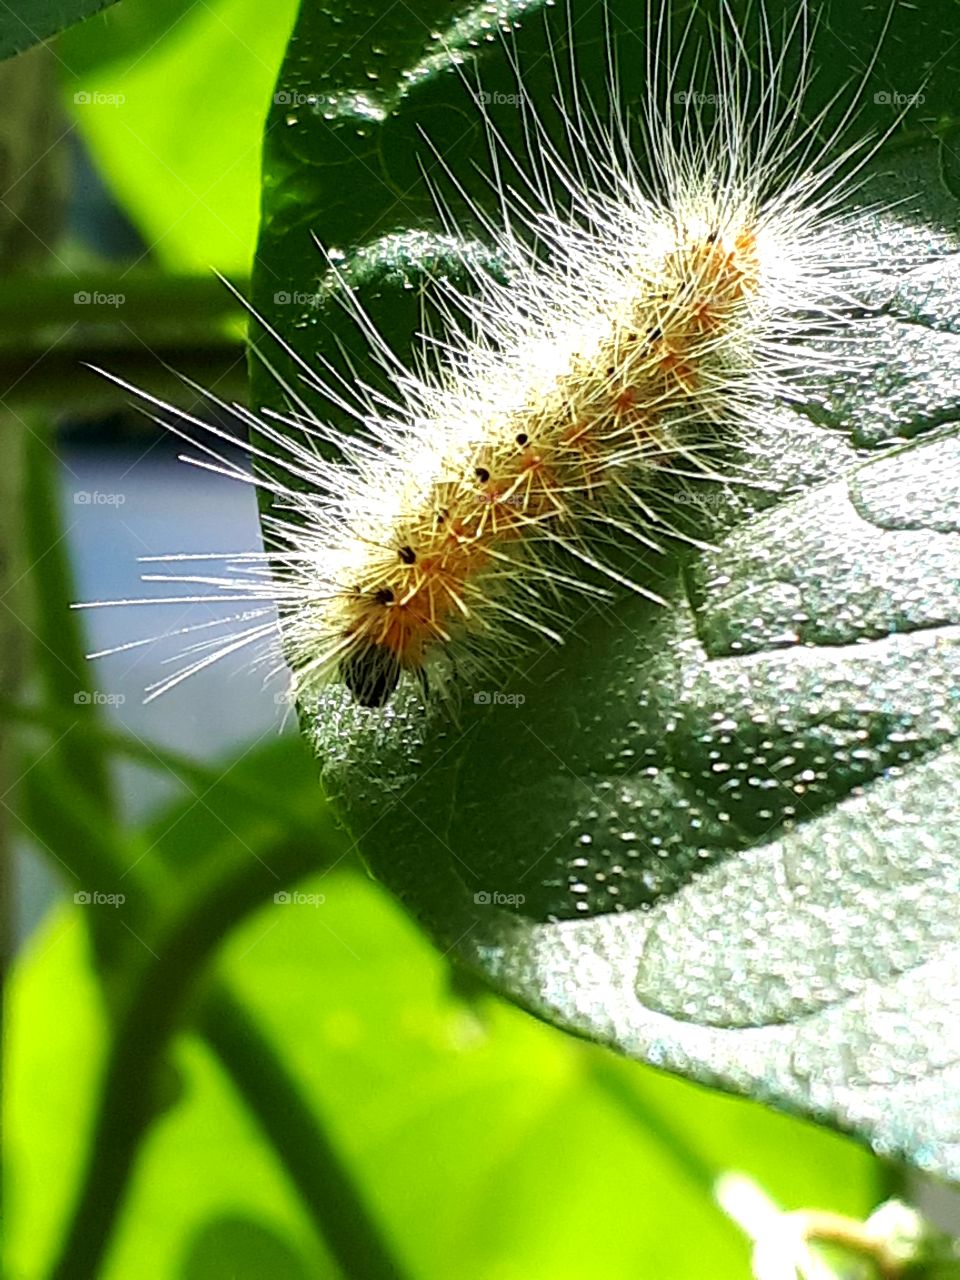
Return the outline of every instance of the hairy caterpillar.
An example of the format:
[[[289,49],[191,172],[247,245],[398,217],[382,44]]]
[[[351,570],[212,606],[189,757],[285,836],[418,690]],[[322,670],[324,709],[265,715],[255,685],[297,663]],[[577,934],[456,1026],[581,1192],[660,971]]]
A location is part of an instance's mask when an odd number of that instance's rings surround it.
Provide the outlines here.
[[[319,365],[301,364],[301,378],[354,417],[359,430],[348,437],[313,417],[296,385],[287,385],[291,416],[274,423],[238,410],[255,434],[251,455],[273,469],[256,479],[274,499],[267,525],[272,549],[228,558],[222,573],[148,574],[148,580],[182,582],[249,605],[234,636],[192,644],[183,666],[151,691],[160,693],[226,653],[281,637],[299,696],[336,677],[362,706],[382,707],[406,674],[426,690],[472,679],[486,664],[517,656],[538,639],[562,642],[564,597],[634,591],[656,597],[641,562],[671,538],[689,537],[676,513],[692,487],[730,475],[727,456],[748,438],[753,409],[764,398],[796,395],[795,376],[808,360],[802,341],[809,328],[842,330],[846,280],[868,264],[852,214],[842,210],[870,147],[836,150],[857,98],[821,136],[827,110],[802,122],[810,39],[805,5],[777,38],[760,12],[761,42],[754,62],[725,8],[711,52],[716,93],[710,96],[681,85],[669,34],[649,12],[645,112],[636,138],[620,117],[605,125],[577,97],[559,104],[569,147],[562,155],[528,101],[518,72],[518,100],[528,122],[532,166],[525,187],[500,186],[497,222],[475,211],[495,241],[505,279],[470,264],[471,290],[440,280],[436,295],[446,323],[442,339],[426,339],[419,367],[402,369],[358,307],[374,359],[390,373],[396,390],[389,402],[358,381],[344,388]],[[248,481],[250,477],[201,443],[212,467]],[[800,74],[787,78],[788,53],[799,45]],[[493,153],[503,145],[490,125]]]

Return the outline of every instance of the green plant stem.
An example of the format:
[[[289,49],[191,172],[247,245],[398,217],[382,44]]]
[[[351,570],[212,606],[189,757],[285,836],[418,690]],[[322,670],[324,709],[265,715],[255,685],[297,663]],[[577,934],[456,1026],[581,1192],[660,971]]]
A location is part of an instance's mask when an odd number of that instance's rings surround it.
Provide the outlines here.
[[[303,1202],[317,1232],[348,1275],[383,1277],[401,1275],[391,1258],[330,1138],[268,1040],[223,980],[213,983],[200,1001],[196,1024],[241,1096],[251,1108]],[[61,790],[80,848],[90,851],[77,863],[90,884],[115,885],[126,864],[95,830],[81,827],[79,820],[96,816],[77,811],[80,800],[65,778]],[[164,894],[154,876],[148,886],[139,867],[129,875],[129,892],[140,908],[140,918],[148,918]],[[113,913],[103,913],[101,918],[114,946],[129,946],[132,940]]]
[[[202,399],[186,380],[213,390],[224,401],[246,403],[245,356],[241,341],[225,341],[220,344],[191,342],[170,344],[150,335],[104,350],[88,342],[72,350],[49,347],[32,358],[27,355],[10,359],[0,353],[0,395],[4,395],[16,411],[27,405],[41,405],[48,411],[62,414],[65,403],[73,420],[96,419],[118,410],[126,410],[136,403],[130,392],[93,372],[87,365],[102,366],[112,374],[178,408],[195,413]]]
[[[258,863],[211,874],[206,885],[167,926],[131,987],[124,1010],[119,1017],[105,1071],[79,1195],[58,1256],[49,1273],[51,1280],[92,1280],[97,1274],[112,1230],[120,1211],[141,1141],[155,1113],[154,1084],[171,1039],[201,969],[228,930],[277,889],[294,882],[318,865],[314,847],[338,850],[346,839],[328,818],[308,848],[302,841],[283,841],[270,852],[268,868]],[[401,1274],[395,1269],[365,1273],[373,1280]]]
[[[226,400],[247,400],[245,346],[241,335],[247,316],[234,295],[215,275],[170,277],[155,271],[102,271],[65,275],[18,275],[0,279],[0,396],[21,413],[45,407],[60,415],[66,403],[75,418],[107,412],[130,403],[130,393],[85,369],[86,364],[101,365],[115,375],[178,406],[194,409],[200,397],[184,380],[188,378]],[[124,298],[121,304],[73,301],[81,293],[93,298]],[[246,281],[235,282],[241,293],[246,293]]]
[[[91,717],[83,727],[83,742],[133,761],[147,768],[174,775],[186,785],[204,793],[217,786],[243,797],[246,802],[254,802],[265,815],[281,821],[286,828],[308,834],[314,830],[315,817],[312,810],[310,819],[291,811],[281,795],[251,781],[247,775],[237,778],[221,769],[215,769],[191,757],[104,726]],[[76,724],[76,715],[56,708],[31,706],[0,699],[0,716],[11,721],[62,733]]]
[[[115,325],[134,330],[144,328],[201,332],[223,322],[241,323],[245,314],[233,293],[213,272],[197,275],[171,275],[156,270],[88,269],[57,275],[23,274],[6,276],[0,284],[0,332],[3,350],[31,351],[39,343],[39,331],[51,328],[92,327]],[[248,281],[239,279],[230,282],[244,297],[249,291]],[[77,297],[88,297],[87,303],[76,301]],[[114,302],[96,301],[111,298]]]
[[[34,584],[35,603],[30,621],[35,644],[54,659],[38,664],[46,700],[57,706],[73,706],[76,694],[86,688],[88,670],[78,626],[65,626],[61,616],[64,601],[70,598],[70,567],[58,514],[58,474],[49,426],[36,420],[23,434],[26,465],[22,517],[24,550]],[[70,734],[63,735],[58,750],[65,770],[101,809],[112,808],[111,786],[102,755],[88,750]]]
[[[132,859],[129,851],[116,827],[106,820],[52,751],[48,759],[38,762],[23,779],[19,808],[21,819],[33,845],[46,854],[53,870],[66,878],[70,890],[123,891],[127,898],[123,913],[124,929],[113,912],[97,911],[87,913],[87,926],[96,968],[104,984],[103,998],[112,1017],[116,1012],[116,998],[120,993],[119,978],[126,955],[139,946],[136,939],[157,918],[158,882],[155,863],[147,863],[134,883],[124,880]],[[58,797],[55,807],[50,801],[51,795]]]
[[[217,986],[202,1003],[198,1025],[242,1096],[246,1099],[288,1171],[312,1217],[317,1230],[336,1259],[344,1275],[359,1280],[400,1279],[404,1274],[375,1223],[370,1217],[350,1175],[329,1137],[272,1048],[242,1004],[224,986]]]

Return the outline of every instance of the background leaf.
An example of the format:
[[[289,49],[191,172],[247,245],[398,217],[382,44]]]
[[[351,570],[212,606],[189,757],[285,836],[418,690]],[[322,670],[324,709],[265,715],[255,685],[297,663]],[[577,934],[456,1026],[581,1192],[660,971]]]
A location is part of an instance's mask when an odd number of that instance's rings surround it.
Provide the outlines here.
[[[222,969],[284,1054],[314,1110],[324,1117],[410,1269],[424,1279],[595,1275],[646,1272],[700,1280],[708,1256],[711,1278],[739,1280],[747,1271],[747,1243],[709,1197],[709,1181],[731,1156],[788,1208],[822,1201],[859,1217],[876,1201],[875,1166],[865,1153],[834,1135],[648,1072],[560,1034],[495,1000],[467,1002],[450,990],[446,964],[383,891],[361,874],[339,872],[302,883],[301,894],[323,895],[323,903],[270,904],[239,930],[227,948]],[[272,1159],[206,1047],[190,1036],[178,1048],[176,1086],[150,1140],[104,1278],[128,1277],[148,1250],[156,1280],[220,1272],[197,1271],[215,1241],[236,1251],[253,1236],[262,1256],[283,1257],[277,1276],[332,1273]],[[11,992],[8,1136],[11,1174],[11,1274],[36,1276],[55,1239],[90,1102],[104,1024],[76,907],[52,919],[36,940]],[[76,1058],[83,1070],[64,1073],[62,1063]]]
[[[957,530],[960,460],[952,432],[871,462],[870,448],[927,431],[956,417],[956,204],[942,176],[952,165],[957,33],[955,5],[935,4],[920,13],[898,6],[879,61],[862,91],[865,120],[889,127],[891,96],[923,89],[925,97],[887,146],[862,199],[910,199],[875,223],[892,274],[877,283],[849,359],[852,375],[810,379],[814,396],[805,413],[772,407],[757,425],[752,470],[769,492],[716,495],[712,553],[666,556],[649,570],[667,610],[630,599],[574,617],[564,650],[536,654],[500,686],[527,699],[520,708],[466,703],[456,724],[439,708],[423,713],[412,690],[387,715],[361,711],[336,689],[305,712],[326,780],[375,871],[414,910],[444,948],[452,948],[498,988],[546,1018],[658,1065],[826,1119],[926,1168],[960,1177],[956,1020],[958,881],[955,853]],[[417,165],[438,178],[437,152],[481,202],[484,144],[469,86],[478,72],[507,145],[523,146],[512,68],[485,7],[436,32],[411,22],[357,34],[346,64],[329,44],[330,16],[304,7],[279,82],[297,105],[269,135],[255,302],[297,351],[335,357],[335,338],[363,368],[363,345],[333,301],[315,293],[318,268],[307,230],[343,252],[363,304],[402,356],[416,346],[418,288],[451,255]],[[512,8],[510,46],[530,96],[548,118],[569,18],[534,5]],[[882,15],[865,22],[824,5],[814,54],[816,102],[868,65]],[[601,15],[573,5],[573,42],[586,89],[601,100],[606,69]],[[610,6],[627,104],[645,51],[625,6]],[[275,404],[279,394],[261,370],[256,397]],[[906,274],[898,265],[933,260]]]
[[[30,47],[99,12],[111,4],[114,0],[22,0],[15,5],[5,5],[0,13],[0,58],[6,58]]]
[[[247,272],[254,246],[259,212],[260,160],[264,121],[277,66],[295,13],[294,0],[282,0],[265,8],[254,0],[218,0],[208,5],[166,0],[149,12],[142,6],[122,6],[102,24],[75,29],[63,42],[66,102],[89,149],[159,264],[180,270]]]

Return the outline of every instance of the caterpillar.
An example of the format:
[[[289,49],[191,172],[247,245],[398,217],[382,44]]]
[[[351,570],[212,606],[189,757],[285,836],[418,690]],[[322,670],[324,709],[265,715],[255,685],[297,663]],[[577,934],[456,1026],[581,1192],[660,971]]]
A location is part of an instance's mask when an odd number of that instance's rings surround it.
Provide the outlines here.
[[[307,362],[260,319],[297,367],[302,386],[284,382],[290,412],[266,417],[232,405],[250,431],[255,476],[222,457],[210,437],[224,434],[185,414],[169,425],[201,450],[200,464],[262,487],[270,496],[266,549],[227,558],[221,572],[184,572],[184,556],[156,557],[179,570],[145,574],[145,581],[176,581],[244,605],[235,635],[192,643],[180,668],[148,691],[154,697],[230,652],[280,640],[299,700],[333,679],[363,708],[383,708],[404,679],[414,680],[425,697],[452,692],[494,663],[517,662],[533,645],[562,643],[568,596],[609,599],[629,590],[657,600],[647,565],[670,541],[697,541],[678,514],[698,486],[728,482],[737,450],[748,448],[752,414],[771,397],[797,399],[809,331],[843,333],[848,283],[871,262],[848,199],[878,140],[839,147],[856,109],[856,93],[828,127],[832,103],[804,121],[812,34],[807,5],[801,4],[777,40],[761,7],[759,61],[755,67],[731,13],[722,5],[709,57],[717,92],[709,96],[682,86],[672,36],[651,5],[647,17],[647,81],[641,118],[633,131],[621,115],[606,123],[577,97],[557,102],[567,145],[562,152],[517,82],[533,158],[524,185],[500,184],[496,220],[474,205],[475,217],[495,241],[498,273],[463,258],[470,287],[440,278],[432,299],[444,326],[439,338],[425,331],[415,367],[402,366],[340,278],[335,256],[327,253],[323,288],[336,290],[368,338],[370,358],[393,382],[390,397],[371,388],[361,375],[345,386],[322,360]],[[355,420],[350,434],[317,418],[304,399],[305,388],[321,394]],[[169,417],[171,407],[114,378]],[[485,116],[493,156],[505,145]],[[438,193],[437,210],[456,236],[449,208]],[[799,52],[799,75],[788,71],[791,51]],[[467,201],[454,171],[445,178]],[[611,64],[612,98],[622,92]]]

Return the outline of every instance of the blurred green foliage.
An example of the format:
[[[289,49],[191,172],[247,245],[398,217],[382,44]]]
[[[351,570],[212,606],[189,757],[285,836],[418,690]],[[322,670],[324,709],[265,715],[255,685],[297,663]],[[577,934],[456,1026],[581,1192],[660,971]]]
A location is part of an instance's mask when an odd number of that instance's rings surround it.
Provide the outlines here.
[[[195,269],[248,272],[253,252],[259,216],[260,160],[264,125],[278,67],[296,11],[296,0],[275,0],[267,7],[258,0],[219,0],[213,4],[176,0],[159,0],[154,4],[124,4],[66,33],[60,45],[66,105],[112,189],[149,244],[152,256],[170,271]]]

